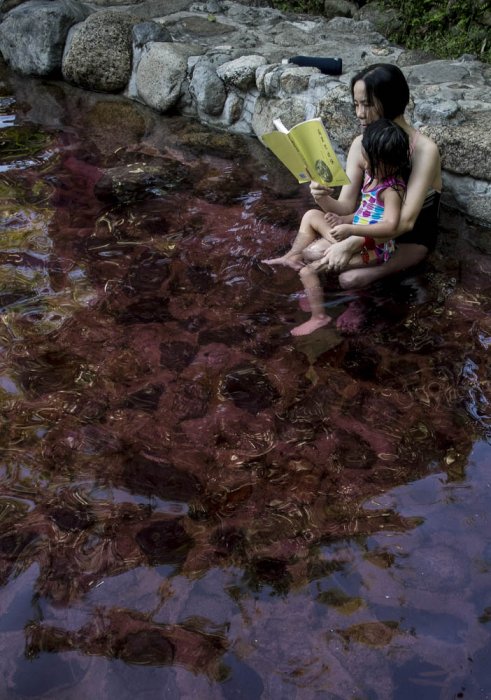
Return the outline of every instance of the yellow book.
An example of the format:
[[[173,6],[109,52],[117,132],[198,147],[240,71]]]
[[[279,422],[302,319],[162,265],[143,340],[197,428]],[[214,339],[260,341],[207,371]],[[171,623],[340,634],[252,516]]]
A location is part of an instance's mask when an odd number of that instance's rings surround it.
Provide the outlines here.
[[[351,183],[332,147],[328,134],[320,118],[316,118],[299,123],[288,131],[279,118],[272,121],[278,131],[263,134],[261,138],[263,142],[279,159],[290,171],[300,183],[315,181],[327,186],[337,186]]]

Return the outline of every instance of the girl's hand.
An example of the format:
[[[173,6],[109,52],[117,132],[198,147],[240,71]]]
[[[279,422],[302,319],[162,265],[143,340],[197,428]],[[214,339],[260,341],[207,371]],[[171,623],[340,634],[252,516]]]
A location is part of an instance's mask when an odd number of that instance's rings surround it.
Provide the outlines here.
[[[334,239],[338,242],[340,242],[352,235],[351,228],[350,224],[338,224],[331,229],[330,233]]]
[[[332,196],[334,190],[321,184],[311,180],[310,187],[310,191],[316,202],[319,200],[321,200],[327,196]]]

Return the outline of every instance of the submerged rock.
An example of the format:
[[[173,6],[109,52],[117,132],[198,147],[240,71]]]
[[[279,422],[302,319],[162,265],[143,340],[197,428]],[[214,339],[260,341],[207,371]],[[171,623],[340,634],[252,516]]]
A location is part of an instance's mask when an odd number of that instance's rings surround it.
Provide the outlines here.
[[[231,399],[236,406],[254,414],[269,407],[279,397],[278,393],[271,383],[266,375],[260,368],[253,365],[239,365],[227,374],[222,383],[221,391],[223,395]]]
[[[144,528],[137,533],[135,538],[143,553],[147,555],[150,566],[157,566],[163,564],[173,564],[180,563],[185,560],[187,554],[193,543],[193,539],[188,535],[178,520],[161,520],[150,525]]]
[[[188,173],[186,167],[174,161],[167,160],[158,165],[147,164],[143,162],[137,162],[108,169],[96,184],[94,190],[97,197],[102,200],[116,200],[125,203],[157,195],[176,188],[182,184],[188,182]]]

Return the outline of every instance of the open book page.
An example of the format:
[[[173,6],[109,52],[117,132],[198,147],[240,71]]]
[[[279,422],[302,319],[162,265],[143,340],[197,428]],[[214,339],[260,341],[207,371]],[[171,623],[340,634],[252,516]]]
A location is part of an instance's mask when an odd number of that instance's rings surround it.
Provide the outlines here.
[[[262,135],[263,142],[286,166],[299,182],[314,180],[328,186],[336,186],[349,184],[350,180],[345,173],[335,153],[321,119],[317,118],[298,124],[288,131],[279,119],[273,121],[278,131]]]
[[[289,133],[291,140],[296,144],[304,159],[308,172],[312,174],[312,179],[326,185],[333,186],[349,184],[350,180],[345,173],[335,153],[321,119],[313,119],[294,126]]]
[[[291,141],[288,135],[279,131],[264,134],[261,138],[264,143],[290,171],[300,183],[311,182],[311,178],[307,170],[305,161]]]

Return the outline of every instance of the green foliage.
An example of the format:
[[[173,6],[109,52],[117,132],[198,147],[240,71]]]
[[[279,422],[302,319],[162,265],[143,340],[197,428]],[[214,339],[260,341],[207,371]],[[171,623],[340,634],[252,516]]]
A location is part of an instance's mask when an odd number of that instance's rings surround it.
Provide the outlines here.
[[[387,38],[408,48],[427,50],[442,58],[456,58],[465,53],[475,54],[482,61],[491,62],[491,42],[489,38],[489,28],[484,25],[483,21],[485,14],[490,8],[485,0],[383,0],[384,6],[397,9],[404,19],[404,27]]]
[[[485,15],[489,10],[489,0],[380,0],[385,7],[396,9],[403,19],[402,27],[388,36],[391,41],[407,48],[424,50],[442,58],[457,58],[465,53],[475,54],[482,61],[491,62],[491,42],[489,28],[483,21]],[[324,0],[270,0],[270,6],[285,11],[322,15]],[[359,7],[367,3],[359,1]]]

